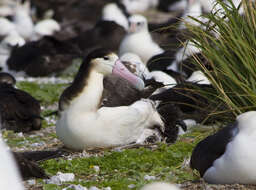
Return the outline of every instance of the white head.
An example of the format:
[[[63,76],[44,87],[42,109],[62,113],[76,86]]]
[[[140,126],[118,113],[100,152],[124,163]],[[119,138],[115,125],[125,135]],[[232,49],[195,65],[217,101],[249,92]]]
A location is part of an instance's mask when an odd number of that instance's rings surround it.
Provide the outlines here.
[[[158,5],[158,1],[160,0],[123,0],[121,1],[125,6],[126,8],[129,13],[139,13],[143,12],[152,7],[156,7]]]
[[[128,21],[126,17],[120,9],[115,3],[110,3],[108,4],[103,7],[102,14],[102,19],[104,20],[113,21],[120,25],[121,26],[123,26],[126,31],[128,28]]]
[[[27,40],[30,39],[33,34],[34,26],[31,16],[30,4],[29,0],[28,0],[23,3],[17,3],[17,6],[15,7],[14,22],[15,26],[16,24],[16,29],[19,34],[24,38]]]
[[[18,18],[22,19],[23,16],[28,17],[26,16],[30,15],[31,10],[30,7],[30,2],[31,1],[27,0],[25,1],[23,2],[25,3],[17,2],[16,1],[16,5],[14,10],[15,10],[14,12],[16,17],[15,17],[16,19],[18,15]]]
[[[52,19],[47,19],[42,21],[41,21],[36,24],[34,28],[35,33],[40,36],[51,36],[56,32],[60,31],[61,29],[60,24],[56,21]]]
[[[112,74],[123,78],[127,80],[140,90],[144,88],[144,82],[138,77],[133,74],[125,67],[116,54],[103,49],[98,49],[100,50],[95,50],[95,51],[88,55],[87,59],[90,63],[93,69],[97,72],[105,76]]]
[[[147,32],[148,32],[148,25],[147,20],[144,16],[140,15],[134,15],[130,17],[129,16],[128,23],[129,26],[128,31],[130,33]]]
[[[256,111],[249,111],[244,113],[243,113],[238,116],[237,116],[236,120],[238,123],[238,127],[241,131],[245,130],[250,132],[252,134],[253,131],[256,131],[256,127],[255,129],[256,123]]]
[[[15,7],[15,11],[18,11],[27,12],[25,13],[30,14],[31,10],[31,5],[29,0],[25,0],[24,2],[18,1],[16,1]]]
[[[144,186],[141,190],[178,190],[180,189],[176,186],[172,184],[161,182],[153,182],[155,183],[148,184]]]

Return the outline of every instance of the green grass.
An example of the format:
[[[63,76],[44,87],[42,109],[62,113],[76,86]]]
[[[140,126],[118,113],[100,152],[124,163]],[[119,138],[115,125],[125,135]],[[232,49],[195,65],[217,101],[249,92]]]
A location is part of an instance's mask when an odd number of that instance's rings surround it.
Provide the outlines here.
[[[58,159],[49,160],[42,163],[42,167],[51,175],[55,175],[59,171],[66,173],[70,172],[75,174],[75,181],[71,184],[80,184],[86,187],[95,186],[99,188],[110,186],[112,190],[129,189],[128,186],[132,184],[134,185],[134,189],[138,189],[149,181],[144,179],[144,175],[155,176],[157,181],[165,181],[177,183],[199,179],[198,175],[191,170],[187,165],[184,168],[184,160],[189,158],[194,147],[201,139],[213,132],[210,127],[206,130],[198,130],[183,136],[174,145],[159,144],[157,148],[153,150],[147,148],[131,149],[125,150],[121,152],[109,151],[105,151],[103,156],[94,156],[87,158],[76,158],[72,160]],[[54,185],[44,184],[44,189],[47,190],[54,188]],[[96,172],[93,168],[93,166],[100,166],[100,171]],[[67,186],[68,183],[62,187]]]
[[[216,110],[215,114],[226,115],[222,113],[228,112],[231,113],[235,116],[243,112],[256,109],[256,69],[255,65],[256,61],[256,10],[248,0],[243,1],[243,6],[247,7],[244,16],[239,15],[238,11],[232,4],[229,6],[220,1],[217,2],[223,7],[225,13],[225,17],[220,16],[217,14],[212,13],[205,16],[211,21],[206,25],[206,31],[205,29],[189,26],[190,31],[194,34],[195,38],[193,41],[195,45],[201,49],[203,54],[208,60],[213,70],[211,71],[207,70],[205,66],[195,57],[195,64],[205,73],[212,83],[217,92],[215,96],[217,97],[218,101],[223,102],[226,106],[226,110]],[[218,34],[217,39],[212,33]]]
[[[40,84],[33,82],[19,82],[18,84],[17,82],[17,87],[27,92],[33,96],[35,98],[41,102],[41,105],[50,105],[57,102],[60,96],[63,91],[68,85],[69,84]]]

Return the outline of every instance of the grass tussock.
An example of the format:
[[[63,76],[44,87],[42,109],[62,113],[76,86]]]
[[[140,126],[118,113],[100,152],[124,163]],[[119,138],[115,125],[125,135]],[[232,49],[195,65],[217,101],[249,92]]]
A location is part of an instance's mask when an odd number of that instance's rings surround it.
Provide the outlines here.
[[[203,27],[188,26],[189,30],[193,33],[194,38],[192,41],[195,45],[201,49],[203,55],[208,61],[212,69],[207,69],[203,63],[202,63],[195,56],[195,63],[206,75],[212,83],[216,91],[215,95],[219,101],[225,104],[226,110],[216,110],[215,115],[223,115],[223,113],[231,113],[235,116],[243,112],[256,109],[256,14],[255,3],[248,0],[244,0],[237,9],[234,5],[231,0],[226,4],[218,0],[216,4],[222,8],[203,16],[210,21],[206,23],[201,23]],[[208,96],[210,100],[212,102],[212,96]],[[242,15],[241,13],[242,8],[244,13]],[[194,20],[200,21],[193,17]],[[206,90],[204,93],[209,94]]]

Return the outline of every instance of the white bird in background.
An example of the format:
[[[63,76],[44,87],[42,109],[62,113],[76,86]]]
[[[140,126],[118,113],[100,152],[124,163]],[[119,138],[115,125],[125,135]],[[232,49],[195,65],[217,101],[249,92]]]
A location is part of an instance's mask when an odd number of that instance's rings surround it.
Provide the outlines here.
[[[144,16],[138,15],[134,15],[130,17],[129,16],[128,22],[129,20],[129,27],[128,32],[122,41],[119,48],[119,56],[121,56],[125,53],[134,53],[138,55],[142,60],[145,65],[149,59],[155,55],[159,54],[164,52],[164,50],[157,44],[153,41],[151,36],[148,30],[148,25],[147,20]]]
[[[122,0],[121,3],[124,4],[124,5],[129,13],[133,14],[137,13],[141,13],[147,11],[148,9],[156,7],[158,5],[158,1],[160,0],[134,0],[136,1],[132,0]]]
[[[57,32],[61,30],[61,28],[60,24],[56,21],[52,19],[44,19],[44,20],[37,22],[35,26],[34,27],[33,37],[30,38],[33,40],[38,40],[44,36],[51,36],[55,34]]]
[[[193,17],[200,20],[201,19],[202,11],[201,2],[197,0],[189,0],[187,4],[187,6],[184,13],[183,12],[182,21],[179,26],[179,30],[186,29],[186,24],[195,25],[195,26],[199,26],[201,25],[200,23],[196,21],[189,17]]]
[[[102,10],[102,20],[113,21],[114,21],[121,26],[126,30],[128,29],[128,20],[127,18],[119,7],[115,3],[111,3],[106,5],[105,5]]]
[[[60,31],[60,24],[56,21],[52,19],[48,19],[42,20],[34,24],[32,20],[31,13],[30,4],[29,0],[24,2],[25,3],[17,2],[13,5],[12,12],[9,13],[13,16],[13,22],[10,21],[5,18],[0,18],[0,25],[2,26],[0,29],[0,36],[5,36],[15,32],[18,34],[27,41],[36,40],[40,39],[43,36],[49,36],[54,34],[55,32]]]
[[[26,1],[22,4],[17,4],[17,6],[15,6],[13,18],[15,26],[16,26],[16,30],[24,39],[29,40],[32,35],[33,35],[34,29],[34,25],[32,19],[30,15],[30,3],[29,1]]]

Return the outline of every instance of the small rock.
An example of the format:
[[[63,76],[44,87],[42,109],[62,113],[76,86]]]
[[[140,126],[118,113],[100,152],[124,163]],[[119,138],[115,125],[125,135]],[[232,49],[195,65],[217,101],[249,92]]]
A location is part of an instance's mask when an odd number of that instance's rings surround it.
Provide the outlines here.
[[[41,143],[34,143],[29,146],[33,147],[40,147],[45,145],[45,143],[43,142],[39,142]]]
[[[23,133],[21,132],[20,132],[16,134],[18,135],[16,136],[20,137],[24,137]]]
[[[127,188],[130,188],[131,189],[136,187],[135,184],[131,184],[127,186],[129,187]]]
[[[68,187],[61,189],[64,190],[71,190],[69,189],[76,190],[89,190],[87,188],[82,186],[83,185],[78,184],[80,185],[76,185],[72,184],[73,185],[69,185]]]
[[[27,180],[28,185],[35,185],[36,184],[36,180],[34,179],[30,179],[32,180]]]
[[[104,190],[111,190],[111,187],[106,187],[104,188],[102,189]]]
[[[93,169],[97,172],[101,171],[100,170],[100,167],[98,166],[93,166]]]
[[[95,186],[92,186],[88,189],[91,190],[101,190]]]
[[[46,180],[47,185],[48,184],[52,184],[61,185],[63,182],[74,181],[75,177],[76,176],[72,173],[66,173],[58,172],[57,175],[53,176],[48,180]]]
[[[154,176],[145,175],[144,178],[144,180],[149,180],[147,181],[151,180],[155,180],[157,178]]]

